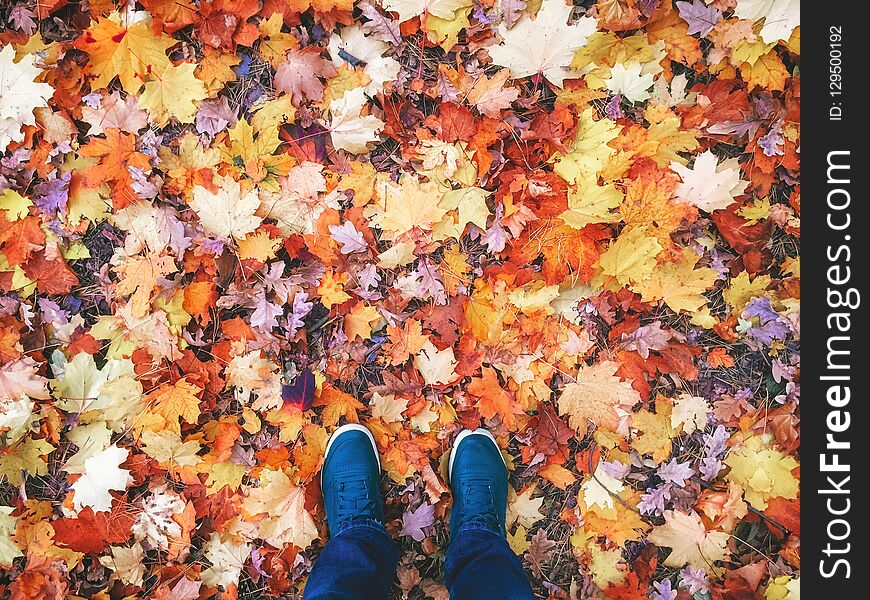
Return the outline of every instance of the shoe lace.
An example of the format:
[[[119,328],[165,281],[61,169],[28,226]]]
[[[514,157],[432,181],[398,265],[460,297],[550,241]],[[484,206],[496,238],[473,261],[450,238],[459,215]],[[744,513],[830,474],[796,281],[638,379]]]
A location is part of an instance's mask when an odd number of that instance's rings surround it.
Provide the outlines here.
[[[354,478],[340,482],[337,491],[338,500],[337,511],[338,518],[341,520],[352,517],[370,514],[373,510],[373,500],[371,496],[366,478]]]
[[[469,521],[478,521],[486,523],[494,527],[498,527],[498,518],[494,500],[494,495],[491,482],[485,479],[472,479],[464,483],[465,490],[463,506],[463,512],[470,517]]]

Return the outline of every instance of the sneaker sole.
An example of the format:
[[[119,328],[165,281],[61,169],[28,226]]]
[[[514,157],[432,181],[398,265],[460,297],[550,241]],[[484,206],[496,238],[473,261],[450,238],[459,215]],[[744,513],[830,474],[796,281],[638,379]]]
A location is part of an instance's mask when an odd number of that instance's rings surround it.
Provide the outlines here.
[[[499,454],[499,455],[506,467],[506,463],[497,442],[492,434],[484,428],[479,428],[474,430],[464,429],[456,438],[452,446],[449,458],[448,471],[448,481],[452,480],[452,470],[455,457],[455,453],[459,446],[462,440],[472,435],[481,435],[488,438],[496,448]]]
[[[372,434],[365,426],[353,423],[349,423],[342,426],[335,430],[331,435],[328,441],[324,454],[324,463],[334,441],[343,434],[352,431],[359,431],[365,434],[370,441],[378,466],[379,474],[381,470],[381,467],[376,443]],[[321,486],[323,474],[321,469]]]

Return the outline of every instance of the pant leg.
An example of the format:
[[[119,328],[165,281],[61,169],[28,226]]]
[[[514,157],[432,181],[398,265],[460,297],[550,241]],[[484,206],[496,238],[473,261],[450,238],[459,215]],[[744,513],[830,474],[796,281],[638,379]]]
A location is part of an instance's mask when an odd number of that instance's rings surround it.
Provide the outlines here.
[[[520,561],[511,549],[506,539],[499,533],[482,524],[468,523],[459,529],[455,539],[451,540],[447,551],[445,565],[445,584],[450,593],[451,600],[533,600],[534,596]]]
[[[386,600],[395,577],[398,557],[395,545],[383,525],[376,521],[366,519],[353,522],[331,538],[315,562],[303,593],[304,600]]]

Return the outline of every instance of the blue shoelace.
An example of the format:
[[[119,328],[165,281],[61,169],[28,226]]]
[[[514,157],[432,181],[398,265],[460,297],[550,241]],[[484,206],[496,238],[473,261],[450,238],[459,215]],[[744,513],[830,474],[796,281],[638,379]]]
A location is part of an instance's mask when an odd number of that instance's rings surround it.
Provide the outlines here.
[[[337,492],[338,496],[337,515],[339,520],[343,520],[354,517],[372,514],[373,510],[372,498],[365,478],[356,478],[347,480],[339,483]]]
[[[487,480],[483,479],[472,479],[464,483],[463,505],[462,510],[465,515],[474,515],[466,522],[482,522],[495,528],[499,528],[499,522],[495,505],[493,492],[491,483]]]

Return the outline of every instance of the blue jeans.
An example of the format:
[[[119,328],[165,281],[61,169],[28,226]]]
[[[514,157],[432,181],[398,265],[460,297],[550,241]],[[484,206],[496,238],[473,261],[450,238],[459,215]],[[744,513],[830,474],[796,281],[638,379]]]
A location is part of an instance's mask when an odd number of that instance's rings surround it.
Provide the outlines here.
[[[365,519],[353,521],[331,538],[316,561],[304,590],[304,600],[386,600],[394,580],[398,558],[395,545],[383,525],[373,520]],[[502,535],[484,524],[468,523],[459,529],[457,536],[448,546],[445,564],[445,584],[452,600],[530,600],[534,598],[521,564]]]

